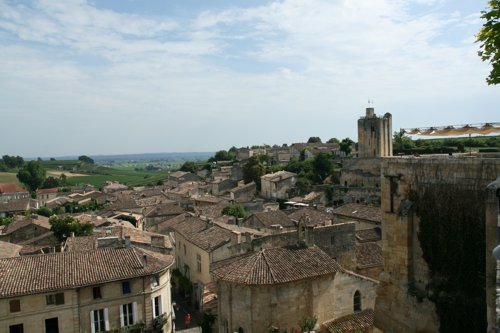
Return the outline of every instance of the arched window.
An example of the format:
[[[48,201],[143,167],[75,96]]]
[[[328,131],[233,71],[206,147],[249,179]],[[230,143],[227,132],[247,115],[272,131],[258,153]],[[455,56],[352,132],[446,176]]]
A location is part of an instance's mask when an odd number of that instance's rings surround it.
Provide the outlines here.
[[[354,312],[360,312],[362,307],[361,304],[361,295],[359,291],[357,289],[356,292],[355,291],[353,299],[354,307]]]

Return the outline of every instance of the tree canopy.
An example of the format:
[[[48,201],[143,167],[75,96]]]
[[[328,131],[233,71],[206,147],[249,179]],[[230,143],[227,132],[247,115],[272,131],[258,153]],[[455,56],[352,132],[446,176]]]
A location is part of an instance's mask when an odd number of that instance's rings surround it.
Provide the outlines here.
[[[307,142],[308,143],[322,143],[322,141],[320,137],[310,137]]]
[[[352,145],[355,143],[349,138],[344,138],[340,143],[340,150],[344,152],[347,155],[349,155],[352,150]]]
[[[31,190],[29,191],[34,191],[42,185],[45,179],[46,171],[42,166],[40,162],[36,161],[31,161],[24,164],[17,174],[17,178]]]
[[[245,218],[247,215],[247,213],[244,207],[238,204],[231,204],[233,205],[229,205],[223,208],[222,213],[222,214],[226,215],[230,215],[235,217],[238,218]]]
[[[20,167],[24,164],[24,160],[23,158],[19,156],[15,156],[3,155],[2,158],[3,162],[7,168],[11,169],[15,168]]]
[[[185,172],[196,173],[198,168],[197,167],[196,163],[192,161],[187,161],[181,166],[180,170]]]
[[[75,236],[83,236],[92,235],[93,227],[91,223],[81,223],[76,219],[70,216],[62,217],[55,215],[49,218],[49,222],[51,226],[51,230],[58,239],[58,240],[62,242],[74,232]]]
[[[94,160],[91,158],[85,155],[82,155],[78,157],[78,160],[85,163],[94,164]]]
[[[257,188],[260,190],[261,183],[260,178],[265,172],[265,167],[261,161],[258,156],[252,156],[243,167],[243,177],[245,184],[247,184],[253,181],[257,184]]]
[[[480,48],[482,49],[477,53],[483,61],[488,61],[492,66],[492,70],[486,80],[489,85],[495,84],[495,85],[500,83],[500,0],[488,0],[488,8],[483,11],[481,18],[486,20],[476,37],[476,41],[481,43]]]

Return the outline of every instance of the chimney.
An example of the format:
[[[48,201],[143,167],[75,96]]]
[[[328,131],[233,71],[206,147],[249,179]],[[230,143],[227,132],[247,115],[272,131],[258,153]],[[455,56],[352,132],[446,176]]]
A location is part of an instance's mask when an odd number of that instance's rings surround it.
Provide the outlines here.
[[[75,237],[75,233],[73,232],[71,232],[71,236],[70,234],[71,238],[73,238]]]
[[[131,239],[129,235],[125,235],[127,236],[124,236],[125,243],[125,247],[127,248],[131,246]]]

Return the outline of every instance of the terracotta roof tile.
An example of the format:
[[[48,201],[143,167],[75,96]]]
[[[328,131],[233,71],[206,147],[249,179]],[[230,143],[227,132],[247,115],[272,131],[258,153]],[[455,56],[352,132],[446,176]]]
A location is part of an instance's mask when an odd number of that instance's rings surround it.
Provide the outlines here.
[[[178,223],[172,227],[174,230],[184,236],[188,240],[197,246],[205,250],[210,251],[215,249],[229,242],[231,238],[231,232],[222,228],[215,224],[210,224],[198,218],[189,218]]]
[[[19,216],[14,219],[14,221],[9,224],[3,231],[4,234],[10,234],[20,229],[32,224],[50,231],[51,227],[48,218],[40,215],[35,215],[33,216],[29,216],[27,217],[23,216]]]
[[[364,220],[376,223],[381,223],[381,208],[379,207],[365,205],[361,204],[353,203],[348,203],[350,204],[345,204],[334,209],[333,212],[334,215],[339,215],[343,217]]]
[[[105,248],[84,252],[67,252],[0,259],[0,297],[9,297],[42,292],[72,288],[149,275],[165,269],[171,266],[173,262],[173,256],[161,255],[157,254],[153,255],[141,249],[133,247],[119,249]],[[146,255],[147,264],[144,265],[143,255]]]
[[[16,244],[11,243],[2,241],[0,241],[0,258],[14,257],[18,256],[21,251],[23,247],[23,246]]]
[[[321,325],[326,328],[328,332],[335,333],[351,333],[362,331],[364,331],[369,328],[373,327],[374,319],[374,313],[372,309],[367,309],[360,312],[341,317],[337,319],[330,321],[325,322]]]
[[[342,270],[339,264],[332,258],[317,247],[308,248],[296,247],[271,248],[234,257],[221,261],[212,264],[211,273],[217,278],[224,281],[241,284],[250,285],[285,283],[328,274],[333,274]]]
[[[381,239],[381,229],[378,227],[374,228],[361,230],[356,231],[356,239],[360,242],[373,242],[380,241]]]
[[[323,210],[310,207],[305,207],[301,209],[295,210],[290,214],[288,216],[290,219],[298,221],[305,214],[309,215],[310,219],[310,225],[316,226],[317,225],[324,225],[332,221],[332,215],[327,213]]]
[[[10,193],[29,192],[17,184],[11,183],[0,183],[0,194],[3,193]]]
[[[356,254],[357,264],[358,268],[365,268],[379,266],[383,264],[382,250],[380,246],[375,243],[362,243],[357,245],[356,246]]]
[[[252,214],[255,218],[257,218],[264,226],[268,227],[278,224],[284,227],[291,227],[295,226],[291,218],[282,211],[278,210],[279,211],[274,211],[260,212]]]

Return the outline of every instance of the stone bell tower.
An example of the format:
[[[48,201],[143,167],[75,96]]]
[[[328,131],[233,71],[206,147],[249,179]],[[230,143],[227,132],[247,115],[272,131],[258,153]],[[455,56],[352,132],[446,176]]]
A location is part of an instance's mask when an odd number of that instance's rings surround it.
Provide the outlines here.
[[[383,117],[378,117],[374,112],[373,104],[369,102],[369,104],[366,110],[366,115],[358,120],[358,157],[381,157],[392,156],[393,147],[392,140],[392,116],[390,113],[386,113]]]

